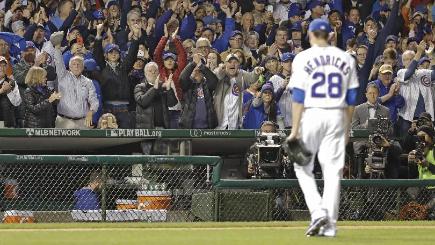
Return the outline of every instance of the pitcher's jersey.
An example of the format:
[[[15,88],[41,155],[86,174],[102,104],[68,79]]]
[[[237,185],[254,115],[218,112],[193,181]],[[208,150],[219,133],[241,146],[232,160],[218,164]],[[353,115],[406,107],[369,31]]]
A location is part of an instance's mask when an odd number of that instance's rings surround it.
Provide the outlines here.
[[[292,75],[289,85],[293,88],[302,89],[305,93],[304,108],[343,108],[348,106],[346,102],[346,97],[348,89],[354,89],[359,87],[357,75],[355,59],[349,54],[338,48],[332,46],[324,47],[319,47],[315,46],[303,51],[296,56],[292,64]]]

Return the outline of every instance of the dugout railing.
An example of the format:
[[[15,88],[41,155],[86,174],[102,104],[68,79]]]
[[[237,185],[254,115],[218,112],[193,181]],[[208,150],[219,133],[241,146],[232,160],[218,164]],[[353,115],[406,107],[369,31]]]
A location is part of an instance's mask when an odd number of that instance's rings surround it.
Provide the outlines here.
[[[0,205],[2,221],[10,223],[23,222],[151,222],[244,221],[308,220],[309,214],[296,179],[235,180],[231,179],[221,179],[222,159],[218,157],[204,156],[137,156],[59,155],[6,155],[0,155]],[[429,188],[435,185],[435,180],[342,180],[342,190],[340,210],[340,220],[370,220],[431,219],[429,207],[433,198],[433,190]],[[95,178],[99,181],[99,188],[94,192],[89,191]],[[318,180],[320,187],[323,182]],[[97,201],[96,207],[94,197]]]

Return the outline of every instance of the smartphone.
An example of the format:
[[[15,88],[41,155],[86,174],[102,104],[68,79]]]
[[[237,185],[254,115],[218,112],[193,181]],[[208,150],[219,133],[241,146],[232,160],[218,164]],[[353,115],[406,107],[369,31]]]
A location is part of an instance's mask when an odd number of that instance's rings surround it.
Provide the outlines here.
[[[21,5],[26,6],[28,5],[28,0],[21,0]]]

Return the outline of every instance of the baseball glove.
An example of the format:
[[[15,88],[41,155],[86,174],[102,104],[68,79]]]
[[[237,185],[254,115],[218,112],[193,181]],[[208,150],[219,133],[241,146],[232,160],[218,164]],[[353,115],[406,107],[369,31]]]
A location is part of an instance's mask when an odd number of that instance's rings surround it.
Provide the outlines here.
[[[306,147],[302,140],[298,139],[295,139],[289,140],[287,138],[283,145],[284,150],[287,154],[290,161],[297,164],[301,166],[305,166],[309,164],[312,158],[312,154]]]

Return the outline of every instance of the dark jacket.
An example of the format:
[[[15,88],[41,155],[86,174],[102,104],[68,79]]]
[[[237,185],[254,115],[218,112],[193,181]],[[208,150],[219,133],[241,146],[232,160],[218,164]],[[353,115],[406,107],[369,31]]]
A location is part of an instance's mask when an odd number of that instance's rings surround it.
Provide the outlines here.
[[[107,65],[104,57],[104,53],[102,45],[102,40],[95,40],[94,56],[97,62],[101,69],[101,80],[99,81],[101,86],[103,101],[103,103],[107,101],[131,101],[131,94],[130,84],[128,76],[136,60],[139,45],[139,41],[136,40],[132,42],[129,50],[127,55],[124,59],[120,61],[114,72],[114,70],[111,67]]]
[[[25,110],[25,128],[55,128],[55,119],[56,115],[55,108],[54,104],[49,102],[48,99],[51,94],[47,87],[42,88],[38,89],[34,87],[28,87],[24,92],[23,99]]]
[[[154,117],[155,119],[153,102],[157,99],[160,99],[161,104],[163,113],[164,128],[170,128],[169,107],[175,106],[178,102],[178,101],[172,88],[168,91],[165,89],[156,89],[144,79],[144,82],[137,85],[134,90],[134,95],[136,103],[136,128],[142,128],[151,129],[155,128]]]
[[[193,128],[193,123],[195,116],[196,111],[197,95],[197,88],[202,84],[207,113],[207,120],[209,129],[213,129],[218,126],[218,122],[215,110],[214,109],[213,93],[217,85],[218,80],[216,76],[210,69],[203,65],[201,65],[200,69],[204,77],[204,81],[200,84],[193,81],[190,77],[196,65],[195,63],[191,62],[185,68],[182,72],[180,76],[180,84],[183,91],[184,104],[183,105],[182,113],[180,117],[180,128],[184,128],[188,129]]]

